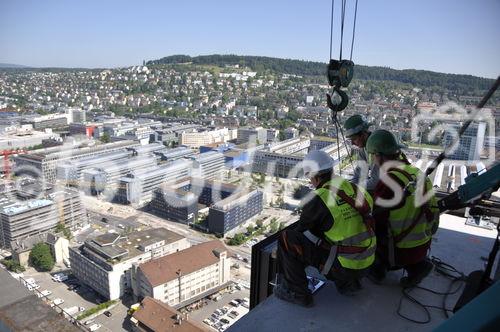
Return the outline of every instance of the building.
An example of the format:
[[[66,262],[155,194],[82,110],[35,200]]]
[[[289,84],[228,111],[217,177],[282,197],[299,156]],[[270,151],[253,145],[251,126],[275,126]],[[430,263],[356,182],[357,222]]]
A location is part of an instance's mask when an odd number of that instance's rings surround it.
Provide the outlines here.
[[[472,123],[460,137],[457,147],[453,152],[447,154],[448,159],[471,161],[479,161],[480,154],[483,150],[486,130],[486,123],[481,122],[479,123]],[[445,133],[444,142],[444,147],[450,149],[455,141],[454,135],[448,129]],[[461,124],[452,124],[451,126],[457,133],[460,130]]]
[[[188,248],[190,244],[185,237],[163,228],[158,228],[135,232],[125,235],[113,233],[107,233],[99,236],[94,239],[86,240],[83,245],[69,249],[70,264],[74,275],[84,283],[91,287],[105,298],[113,300],[120,298],[133,284],[134,274],[131,269],[134,264],[138,264]]]
[[[22,247],[23,243],[26,239],[53,231],[59,223],[63,223],[67,227],[72,230],[81,227],[87,223],[87,214],[85,209],[81,202],[78,192],[67,188],[57,191],[50,190],[39,197],[25,197],[24,193],[11,191],[0,196],[0,246],[6,248]]]
[[[183,223],[193,223],[197,220],[198,210],[198,200],[195,194],[178,186],[182,186],[182,184],[177,184],[173,185],[163,184],[154,190],[153,197],[149,206],[154,213],[167,219]]]
[[[63,146],[37,150],[16,156],[14,160],[16,164],[15,172],[28,171],[39,173],[35,175],[41,177],[45,182],[54,183],[56,179],[56,172],[57,164],[65,161],[76,160],[82,158],[89,157],[111,152],[122,151],[127,147],[138,146],[141,143],[134,141],[125,140],[116,142],[85,147]]]
[[[279,132],[279,130],[275,129],[267,129],[267,140],[266,140],[269,144],[269,142],[273,142],[278,140]]]
[[[70,135],[74,136],[79,135],[85,136],[89,138],[93,138],[97,139],[102,136],[103,130],[103,124],[101,123],[90,123],[86,122],[88,123],[72,123],[69,125],[69,129]]]
[[[303,155],[288,155],[266,151],[256,151],[253,159],[251,171],[255,173],[267,174],[269,175],[286,178],[288,177],[291,170],[297,167],[298,164],[303,161]],[[298,177],[300,173],[297,169],[297,175],[294,177]]]
[[[185,147],[176,147],[178,148],[169,149],[165,151],[159,151],[154,153],[158,155],[159,155],[162,161],[172,161],[183,158],[187,157],[192,156],[196,153],[195,152],[189,148]]]
[[[260,127],[252,128],[246,127],[238,128],[237,135],[237,144],[252,143],[257,145],[264,144],[267,140],[267,129]]]
[[[168,305],[158,300],[146,296],[141,302],[140,306],[133,314],[131,318],[132,326],[132,331],[137,332],[196,332],[207,331],[209,330],[197,322],[188,319],[186,315],[181,314],[180,312]]]
[[[202,206],[209,206],[218,201],[226,198],[236,191],[237,187],[231,184],[197,178],[186,177],[176,181],[162,184],[154,191],[153,198],[149,206],[153,212],[167,219],[188,224],[196,222],[200,203]]]
[[[172,306],[182,307],[196,300],[207,296],[226,286],[230,280],[230,270],[231,260],[225,247],[222,242],[215,240],[196,245],[190,248],[138,265],[136,277],[137,284],[134,288],[134,294],[139,298],[151,297]]]
[[[193,162],[192,167],[193,171],[193,175],[199,177],[208,178],[207,179],[216,177],[225,167],[225,158],[223,154],[214,151],[210,151],[199,155],[190,157]]]
[[[281,154],[297,154],[301,152],[306,153],[311,143],[309,139],[292,138],[284,141],[272,143],[268,145],[268,151]]]
[[[159,158],[151,154],[147,154],[145,155],[134,156],[124,160],[109,161],[109,162],[99,164],[95,164],[95,167],[86,169],[81,172],[81,177],[83,182],[83,186],[84,191],[90,194],[95,195],[103,194],[108,199],[112,200],[114,197],[118,187],[119,179],[133,171],[149,168],[157,164]]]
[[[78,108],[66,108],[65,111],[68,120],[68,124],[77,123],[85,123],[86,121],[86,111],[82,109]]]
[[[98,165],[108,164],[112,162],[119,164],[123,163],[132,157],[132,152],[125,149],[120,149],[122,150],[103,153],[98,155],[94,155],[71,160],[65,160],[56,164],[56,178],[63,184],[73,186],[80,186],[83,180],[82,172]]]
[[[9,150],[14,149],[29,148],[41,145],[45,140],[54,139],[60,139],[60,135],[53,133],[49,128],[45,131],[35,131],[31,129],[31,125],[25,125],[20,127],[14,126],[10,126],[6,128],[1,132],[0,137],[0,150]]]
[[[299,137],[299,130],[295,128],[291,127],[288,128],[284,130],[284,135],[285,139],[288,139],[295,138]]]
[[[52,308],[25,287],[20,280],[15,279],[4,269],[0,269],[0,331],[17,332],[31,331],[32,332],[62,331],[69,332],[77,332],[81,330],[72,324],[60,314],[60,308]]]
[[[336,139],[330,138],[331,137],[319,136],[314,136],[316,137],[310,139],[310,142],[309,151],[320,150],[329,146],[336,143]]]
[[[191,148],[199,148],[200,146],[217,143],[223,143],[235,138],[236,138],[235,130],[233,130],[226,128],[221,128],[223,129],[218,129],[202,131],[184,132],[181,135],[180,144],[187,146]]]
[[[35,130],[42,130],[48,128],[57,128],[66,127],[68,124],[68,114],[50,114],[48,115],[44,115],[28,119],[22,121],[21,124],[31,124]]]
[[[151,201],[154,189],[164,182],[170,182],[190,175],[192,165],[192,161],[182,159],[164,164],[133,171],[118,180],[118,185],[115,200],[123,204],[130,204],[136,207],[142,207]]]
[[[178,144],[179,140],[173,131],[168,129],[159,129],[153,128],[154,132],[151,134],[150,138],[150,142],[158,142],[168,146],[172,146]]]
[[[262,212],[263,206],[263,193],[257,189],[252,191],[239,191],[226,198],[219,201],[212,205],[209,210],[208,223],[209,231],[213,233],[223,235],[229,231],[245,222],[252,217]]]
[[[46,242],[49,246],[51,250],[55,262],[58,264],[69,262],[69,240],[59,234],[52,233],[48,233]]]

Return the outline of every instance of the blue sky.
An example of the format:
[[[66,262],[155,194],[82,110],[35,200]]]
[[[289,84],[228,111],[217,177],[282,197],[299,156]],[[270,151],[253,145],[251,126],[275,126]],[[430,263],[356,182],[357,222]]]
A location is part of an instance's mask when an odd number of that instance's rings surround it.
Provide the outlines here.
[[[106,0],[44,1],[0,0],[0,62],[37,66],[80,67],[114,67],[140,64],[144,60],[154,59],[173,54],[215,54],[261,55],[328,62],[329,56],[330,0],[266,0],[238,1],[214,0],[152,1]],[[500,71],[500,0],[359,0],[357,31],[353,59],[358,64],[386,66],[399,69],[408,68],[424,69],[442,72],[470,74],[487,77],[496,77]],[[354,0],[349,0],[344,55],[349,51]],[[334,56],[338,57],[339,24],[336,20]],[[336,0],[336,15],[339,11],[340,0]]]

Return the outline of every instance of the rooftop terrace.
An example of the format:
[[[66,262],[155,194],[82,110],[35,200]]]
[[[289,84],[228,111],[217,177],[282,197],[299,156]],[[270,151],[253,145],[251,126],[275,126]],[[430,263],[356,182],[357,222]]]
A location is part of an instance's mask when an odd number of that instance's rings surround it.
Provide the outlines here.
[[[271,295],[243,317],[228,330],[242,332],[249,331],[429,331],[434,329],[447,319],[442,310],[430,309],[430,322],[426,324],[417,324],[404,319],[397,314],[398,305],[403,295],[398,282],[403,272],[395,271],[389,274],[383,285],[376,285],[367,279],[363,280],[364,290],[351,297],[340,295],[333,284],[328,281],[314,296],[314,307],[306,308],[284,302]],[[442,215],[439,230],[435,237],[431,254],[456,268],[465,274],[484,268],[485,260],[492,246],[497,232],[464,225],[465,219],[449,215]],[[451,280],[433,271],[420,285],[441,292],[447,292]],[[417,289],[410,292],[417,300],[427,305],[442,306],[443,296]],[[401,314],[416,320],[426,320],[425,313],[422,308],[403,299],[401,310]],[[446,308],[453,309],[461,291],[447,297]]]

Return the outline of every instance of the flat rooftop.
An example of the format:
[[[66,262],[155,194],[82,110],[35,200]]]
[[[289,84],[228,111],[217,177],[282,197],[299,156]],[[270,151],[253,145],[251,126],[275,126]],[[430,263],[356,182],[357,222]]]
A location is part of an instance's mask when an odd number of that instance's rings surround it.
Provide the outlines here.
[[[91,240],[87,240],[84,246],[91,249],[99,254],[101,258],[106,260],[113,259],[120,259],[117,261],[107,261],[111,264],[117,263],[122,260],[134,257],[144,253],[143,249],[144,247],[163,240],[166,244],[178,241],[184,238],[184,236],[168,230],[164,228],[155,228],[131,233],[126,235],[120,235],[116,233],[108,233],[98,236]]]
[[[0,269],[0,327],[13,332],[21,331],[44,332],[49,331],[53,332],[80,331],[79,329],[72,325],[55,311],[29,291],[16,280],[4,269]]]
[[[362,280],[364,289],[354,296],[343,296],[338,293],[333,283],[329,282],[314,294],[314,307],[306,308],[281,301],[271,295],[227,330],[240,332],[267,331],[431,331],[447,319],[440,309],[429,309],[431,320],[428,324],[416,324],[397,316],[397,308],[403,293],[398,283],[403,272],[395,271],[390,273],[382,285],[376,285],[366,279]],[[430,255],[438,258],[466,274],[484,267],[485,262],[483,258],[488,256],[496,236],[496,231],[464,225],[465,219],[449,215],[442,215],[439,230],[435,237]],[[450,280],[433,271],[419,286],[446,293],[450,284]],[[422,303],[442,307],[443,296],[416,289],[409,293]],[[416,320],[425,320],[425,314],[422,309],[403,299],[401,313]],[[452,310],[462,290],[448,297],[445,307]]]

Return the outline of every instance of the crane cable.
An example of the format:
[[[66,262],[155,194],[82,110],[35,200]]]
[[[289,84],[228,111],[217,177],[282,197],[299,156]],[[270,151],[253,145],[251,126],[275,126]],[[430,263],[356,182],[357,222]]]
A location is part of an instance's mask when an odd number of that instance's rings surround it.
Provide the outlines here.
[[[343,130],[337,115],[336,112],[332,112],[332,121],[335,127],[336,132],[337,136],[337,152],[339,163],[339,175],[341,175],[341,166],[340,162],[341,158],[340,147],[340,143],[343,142],[347,152],[351,166],[352,164],[352,152],[347,145]],[[342,0],[341,4],[340,35],[340,40],[339,61],[342,60],[343,42],[345,15],[347,0]],[[353,26],[352,35],[350,54],[350,61],[352,61],[353,50],[356,30],[356,26],[358,5],[358,0],[356,0],[355,5]],[[334,15],[335,0],[332,0],[331,5],[330,35],[330,60],[332,57],[333,37]]]

